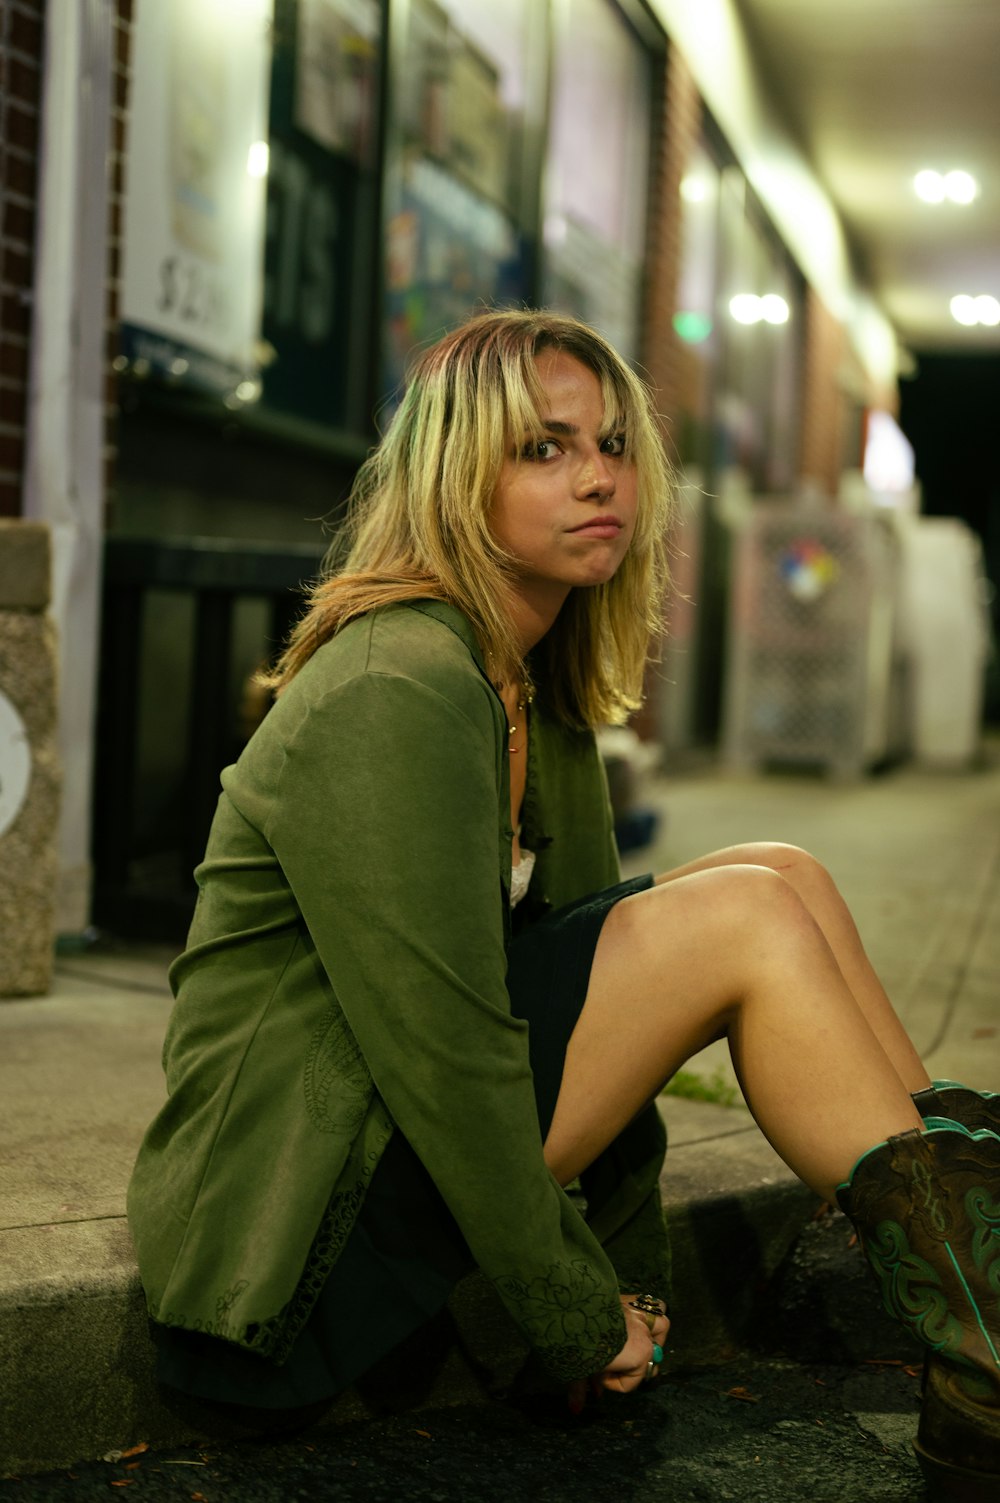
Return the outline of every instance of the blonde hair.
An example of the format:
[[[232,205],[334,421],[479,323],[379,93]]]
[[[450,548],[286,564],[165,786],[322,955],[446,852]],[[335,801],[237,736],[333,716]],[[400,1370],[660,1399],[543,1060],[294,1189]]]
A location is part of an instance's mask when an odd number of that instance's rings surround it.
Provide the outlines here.
[[[625,559],[609,583],[571,592],[554,624],[532,656],[544,679],[546,706],[569,724],[594,726],[623,720],[638,705],[651,634],[662,628],[661,603],[667,582],[666,539],[672,480],[649,392],[607,342],[581,321],[546,311],[494,311],[473,317],[423,353],[414,365],[401,403],[384,437],[359,470],[349,499],[346,523],[327,555],[319,581],[310,590],[308,604],[267,682],[280,690],[318,648],[349,621],[380,606],[423,597],[450,601],[470,619],[492,671],[505,681],[523,672],[506,603],[515,562],[490,533],[491,505],[511,439],[541,438],[542,390],[534,358],[547,348],[570,354],[593,372],[600,382],[608,431],[625,434],[625,455],[636,467],[638,502],[635,532]]]

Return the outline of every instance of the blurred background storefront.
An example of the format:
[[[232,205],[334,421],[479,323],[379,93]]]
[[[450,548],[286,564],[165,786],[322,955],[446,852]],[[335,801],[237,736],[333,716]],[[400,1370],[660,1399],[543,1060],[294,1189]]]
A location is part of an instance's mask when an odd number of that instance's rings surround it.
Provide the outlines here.
[[[1000,548],[992,512],[935,535],[930,563],[911,525],[921,512],[896,384],[910,357],[862,276],[831,204],[792,132],[774,125],[772,74],[747,43],[736,4],[629,0],[64,0],[43,10],[31,0],[0,0],[18,91],[8,120],[24,120],[5,177],[4,427],[0,513],[50,521],[56,548],[55,611],[76,698],[61,690],[62,753],[75,765],[62,812],[60,930],[97,925],[150,937],[181,937],[193,902],[191,877],[215,803],[219,775],[266,708],[251,681],[293,619],[362,459],[391,414],[410,356],[479,306],[541,304],[576,313],[601,329],[656,386],[681,487],[674,557],[678,592],[638,729],[674,765],[708,750],[760,766],[782,757],[852,775],[919,748],[917,704],[928,672],[914,583],[947,555],[951,579],[978,602],[941,630],[973,666],[962,710],[971,728],[945,754],[974,755],[989,634],[983,549]]]

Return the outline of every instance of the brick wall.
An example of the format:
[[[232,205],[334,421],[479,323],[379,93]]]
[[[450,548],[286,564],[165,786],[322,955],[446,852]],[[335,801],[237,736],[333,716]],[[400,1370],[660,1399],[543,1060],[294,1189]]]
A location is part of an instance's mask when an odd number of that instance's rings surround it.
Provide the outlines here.
[[[21,515],[26,414],[32,323],[32,297],[43,70],[45,0],[0,0],[0,517]],[[122,239],[123,170],[127,112],[133,0],[117,0],[114,39],[114,87],[112,128],[107,325],[107,461],[109,477],[114,465],[114,442],[117,413],[117,387],[114,365],[117,352],[118,305]]]
[[[654,389],[658,410],[662,417],[668,456],[676,463],[677,457],[673,436],[680,406],[686,352],[674,329],[681,260],[681,208],[680,185],[701,127],[703,105],[689,69],[681,53],[668,41],[662,85],[663,105],[657,134],[653,141],[644,330],[641,358],[644,373]],[[657,737],[666,687],[659,667],[647,673],[643,704],[631,723],[640,738],[651,740]]]
[[[124,171],[130,82],[133,0],[117,0],[114,34],[113,91],[110,154],[107,327],[106,356],[106,379],[105,480],[107,497],[112,496],[116,456],[116,441],[118,413],[118,383],[115,365],[119,352],[118,330],[124,229]]]
[[[659,409],[665,418],[669,452],[671,421],[676,418],[684,372],[685,350],[673,327],[680,271],[681,245],[681,211],[680,184],[702,124],[702,103],[689,68],[677,48],[668,43],[663,84],[663,107],[660,130],[654,144],[644,340],[641,360],[657,394]]]
[[[846,351],[844,330],[814,290],[807,286],[805,300],[805,335],[804,340],[799,473],[803,480],[818,485],[824,493],[832,497],[837,493],[842,462],[844,403],[840,377]]]
[[[0,516],[17,517],[21,510],[31,316],[42,61],[44,0],[0,0]]]

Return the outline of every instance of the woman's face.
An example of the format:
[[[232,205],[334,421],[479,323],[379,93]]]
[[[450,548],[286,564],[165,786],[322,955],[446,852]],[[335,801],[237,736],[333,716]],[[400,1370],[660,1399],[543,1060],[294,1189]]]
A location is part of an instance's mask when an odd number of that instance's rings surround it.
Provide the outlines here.
[[[595,373],[573,356],[554,349],[540,353],[536,363],[544,397],[540,413],[543,439],[515,439],[505,459],[490,511],[493,535],[515,559],[516,589],[537,608],[558,610],[570,589],[600,584],[610,580],[623,560],[634,531],[637,503],[636,466],[624,458],[625,435],[606,428],[600,383]]]

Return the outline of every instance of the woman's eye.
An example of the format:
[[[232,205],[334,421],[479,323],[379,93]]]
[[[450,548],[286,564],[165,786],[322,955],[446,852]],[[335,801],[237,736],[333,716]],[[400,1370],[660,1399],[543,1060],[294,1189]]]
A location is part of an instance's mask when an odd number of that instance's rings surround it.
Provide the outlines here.
[[[624,454],[626,445],[626,439],[624,434],[616,434],[603,440],[601,444],[601,452],[617,457]]]
[[[524,445],[521,452],[521,458],[528,460],[545,460],[553,458],[559,453],[559,446],[555,440],[542,440],[540,441],[532,441]]]

